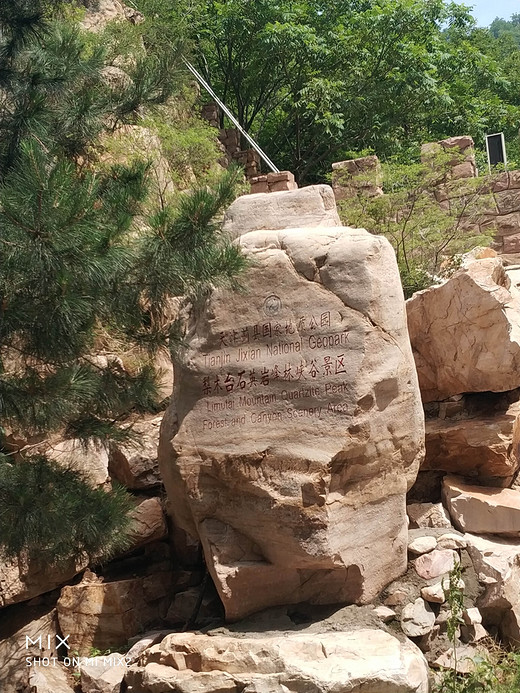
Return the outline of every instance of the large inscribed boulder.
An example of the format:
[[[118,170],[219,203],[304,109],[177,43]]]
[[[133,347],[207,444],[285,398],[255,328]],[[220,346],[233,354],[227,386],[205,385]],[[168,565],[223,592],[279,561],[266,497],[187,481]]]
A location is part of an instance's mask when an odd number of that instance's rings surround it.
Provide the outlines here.
[[[514,389],[520,386],[520,292],[511,282],[499,257],[477,260],[458,272],[442,285],[418,292],[407,302],[408,324],[422,395],[425,402],[442,400],[456,394],[487,391],[500,392]]]
[[[176,354],[173,408],[164,418],[159,447],[159,462],[175,524],[202,541],[206,561],[230,620],[269,606],[307,601],[315,603],[366,603],[375,597],[385,585],[405,571],[407,547],[405,492],[414,480],[423,454],[424,424],[417,381],[407,332],[403,296],[394,255],[388,242],[363,230],[342,227],[252,232],[239,240],[251,263],[242,281],[243,291],[215,290],[202,307],[192,313],[184,348]]]

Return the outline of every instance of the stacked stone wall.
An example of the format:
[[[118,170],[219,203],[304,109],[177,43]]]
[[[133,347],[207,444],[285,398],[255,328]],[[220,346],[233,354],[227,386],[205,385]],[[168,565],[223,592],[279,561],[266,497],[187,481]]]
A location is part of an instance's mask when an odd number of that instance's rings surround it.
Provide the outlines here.
[[[219,128],[218,138],[223,156],[219,162],[226,168],[233,160],[239,163],[244,169],[246,179],[251,185],[251,193],[287,191],[298,189],[293,173],[286,171],[261,175],[261,159],[258,153],[252,148],[242,149],[241,132],[236,128],[220,128],[221,116],[221,111],[216,103],[208,103],[202,107],[201,115],[212,127]]]
[[[253,177],[250,182],[251,184],[251,193],[261,193],[276,192],[294,190],[298,188],[297,184],[292,173],[288,171],[283,171],[276,173],[272,172],[264,175]]]
[[[383,194],[382,183],[382,175],[381,166],[378,158],[376,155],[338,162],[332,164],[332,185],[335,197],[337,202],[354,197],[360,194],[366,197],[376,197]]]
[[[439,205],[448,211],[454,203],[459,203],[460,197],[465,193],[461,185],[462,179],[479,179],[483,184],[475,190],[482,198],[483,208],[476,217],[474,212],[462,217],[461,223],[471,234],[485,234],[494,228],[494,238],[493,247],[500,255],[520,254],[520,170],[507,171],[490,176],[479,176],[475,161],[473,139],[468,136],[461,136],[423,145],[421,149],[421,159],[424,164],[431,160],[433,167],[435,158],[440,153],[453,151],[453,159],[439,173],[439,177],[432,188],[432,192]],[[368,197],[383,195],[381,167],[377,155],[334,163],[332,167],[332,184],[336,201],[344,200],[360,195]]]

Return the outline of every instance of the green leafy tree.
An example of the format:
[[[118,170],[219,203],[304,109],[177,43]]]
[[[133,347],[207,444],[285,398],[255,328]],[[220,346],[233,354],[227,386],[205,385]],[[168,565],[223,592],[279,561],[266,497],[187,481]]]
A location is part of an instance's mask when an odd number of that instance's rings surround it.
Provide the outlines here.
[[[220,237],[213,219],[234,197],[238,173],[230,170],[215,189],[204,188],[185,195],[175,207],[168,200],[143,220],[149,162],[139,160],[97,169],[94,144],[103,133],[125,123],[134,123],[142,109],[168,101],[176,82],[159,79],[166,61],[145,58],[136,61],[128,79],[112,86],[105,78],[106,50],[63,17],[56,2],[8,0],[0,5],[0,453],[0,542],[10,554],[25,548],[29,554],[62,560],[86,553],[92,557],[107,555],[121,544],[127,522],[121,493],[94,492],[71,472],[60,470],[42,456],[31,458],[30,448],[14,456],[9,446],[9,432],[42,436],[58,431],[69,437],[106,443],[123,434],[119,423],[132,413],[142,413],[158,407],[155,371],[145,354],[167,345],[171,334],[160,314],[170,295],[201,295],[213,282],[224,282],[239,272],[244,263],[238,250]],[[127,368],[117,358],[102,365],[92,356],[101,327],[144,354]]]
[[[489,27],[490,33],[496,38],[498,38],[507,35],[511,36],[516,43],[520,46],[520,13],[513,13],[509,21],[502,18],[496,17]]]
[[[339,214],[345,224],[352,226],[360,226],[374,233],[380,233],[387,236],[395,251],[406,298],[416,291],[430,286],[441,275],[457,269],[456,256],[480,245],[489,245],[494,229],[490,226],[481,231],[479,220],[494,205],[489,193],[489,178],[479,178],[445,181],[450,169],[457,156],[450,152],[440,152],[420,163],[410,164],[388,163],[382,165],[382,179],[384,195],[377,197],[367,197],[363,190],[363,183],[373,183],[374,174],[370,172],[355,178],[355,193],[348,199],[339,203]],[[352,180],[346,172],[343,185],[352,186]]]
[[[243,127],[254,136],[279,167],[293,170],[301,183],[321,180],[333,161],[344,159],[346,151],[370,148],[383,158],[396,156],[409,163],[412,149],[421,143],[468,132],[482,145],[485,133],[504,130],[511,144],[517,139],[520,50],[515,42],[504,36],[496,37],[487,30],[478,29],[467,7],[440,0],[285,0],[278,2],[237,0],[184,0],[193,59],[219,95],[234,112]],[[169,0],[161,10],[156,0],[137,0],[143,9],[153,4],[165,27],[172,23],[175,3]]]

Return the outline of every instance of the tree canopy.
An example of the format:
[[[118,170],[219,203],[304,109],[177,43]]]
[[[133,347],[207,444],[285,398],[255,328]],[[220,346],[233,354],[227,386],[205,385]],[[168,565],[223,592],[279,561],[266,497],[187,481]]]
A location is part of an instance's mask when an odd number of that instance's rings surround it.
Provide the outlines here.
[[[517,39],[518,16],[507,22],[496,20],[490,30],[478,28],[467,6],[441,0],[282,0],[278,2],[238,0],[188,0],[184,1],[193,59],[222,99],[280,168],[292,170],[301,182],[319,181],[330,168],[330,163],[370,149],[383,158],[396,157],[407,162],[420,143],[460,134],[471,134],[480,146],[486,133],[503,129],[516,157],[520,108],[518,84],[520,50]],[[180,4],[170,0],[159,9],[153,0],[139,0],[138,5],[146,12],[152,4],[164,20]]]

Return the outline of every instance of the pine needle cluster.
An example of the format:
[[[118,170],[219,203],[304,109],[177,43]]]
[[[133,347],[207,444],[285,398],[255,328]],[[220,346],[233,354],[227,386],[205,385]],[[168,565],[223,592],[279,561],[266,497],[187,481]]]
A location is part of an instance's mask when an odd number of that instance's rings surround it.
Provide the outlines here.
[[[96,170],[92,160],[93,146],[103,132],[137,122],[143,109],[169,100],[176,87],[170,58],[153,55],[136,58],[126,80],[111,85],[104,76],[108,52],[60,14],[60,3],[49,0],[2,0],[0,7],[0,455],[2,451],[2,431],[13,430],[28,434],[60,431],[71,437],[107,443],[122,434],[118,423],[131,413],[150,411],[157,406],[156,374],[150,360],[125,368],[117,359],[101,365],[92,357],[97,329],[102,325],[152,354],[169,343],[170,333],[159,317],[170,296],[200,296],[211,284],[231,281],[245,264],[240,252],[220,235],[214,219],[234,197],[239,172],[229,170],[215,189],[206,188],[184,195],[175,206],[165,203],[143,222],[150,162],[137,160]],[[116,546],[124,526],[120,493],[95,495],[71,472],[60,471],[42,457],[28,458],[22,463],[0,461],[0,542],[11,554],[25,548],[61,558],[106,551],[107,540]]]
[[[99,488],[91,488],[77,472],[54,463],[42,456],[35,456],[19,464],[0,463],[0,535],[3,541],[4,553],[11,558],[23,553],[29,561],[35,559],[53,564],[63,563],[73,558],[88,558],[93,561],[105,560],[129,546],[128,531],[131,525],[130,511],[133,507],[130,499],[123,487],[115,486],[110,494]],[[75,554],[70,556],[72,546]]]

